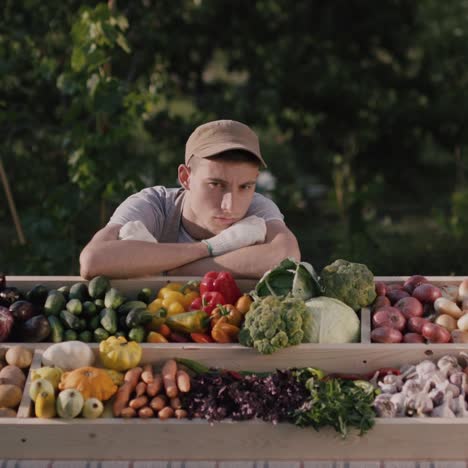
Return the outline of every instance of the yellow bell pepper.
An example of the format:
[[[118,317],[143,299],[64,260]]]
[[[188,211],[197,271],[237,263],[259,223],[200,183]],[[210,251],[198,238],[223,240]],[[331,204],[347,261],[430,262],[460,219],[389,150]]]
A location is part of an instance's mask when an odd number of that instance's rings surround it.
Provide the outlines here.
[[[164,336],[159,333],[155,331],[151,331],[148,335],[146,341],[149,343],[167,343],[168,341]]]
[[[167,293],[172,292],[172,291],[179,292],[182,287],[183,287],[181,283],[177,283],[175,282],[171,283],[171,282],[159,290],[157,297],[163,299]]]
[[[120,337],[111,336],[108,338],[100,342],[99,349],[100,358],[103,365],[107,368],[119,371],[124,371],[137,366],[140,362],[142,355],[142,348],[137,342],[133,341],[128,342],[124,337],[120,336]]]
[[[170,316],[185,312],[190,310],[190,305],[196,297],[200,296],[195,284],[189,282],[182,286],[180,283],[169,283],[158,292],[158,296],[153,302],[149,304],[148,309],[151,311],[156,311],[163,307],[167,312],[167,316]]]

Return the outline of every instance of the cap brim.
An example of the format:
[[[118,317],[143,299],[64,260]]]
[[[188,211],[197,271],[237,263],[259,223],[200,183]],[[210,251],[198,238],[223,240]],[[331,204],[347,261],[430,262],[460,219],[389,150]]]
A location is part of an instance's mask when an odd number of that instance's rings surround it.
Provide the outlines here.
[[[233,150],[242,150],[247,152],[251,154],[257,158],[266,169],[267,165],[261,156],[250,148],[244,145],[239,144],[227,143],[225,144],[220,144],[212,145],[202,151],[198,152],[193,155],[203,158],[207,158],[215,156],[226,151]]]

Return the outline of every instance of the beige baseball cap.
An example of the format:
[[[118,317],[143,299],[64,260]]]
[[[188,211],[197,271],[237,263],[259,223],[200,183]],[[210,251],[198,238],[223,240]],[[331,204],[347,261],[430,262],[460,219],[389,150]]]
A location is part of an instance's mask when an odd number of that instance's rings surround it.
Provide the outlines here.
[[[240,122],[232,120],[217,120],[202,125],[196,128],[187,140],[185,152],[185,164],[188,164],[190,160],[193,156],[204,158],[208,158],[229,150],[243,150],[248,152],[255,156],[265,168],[267,166],[261,155],[259,141],[257,135],[246,125]]]

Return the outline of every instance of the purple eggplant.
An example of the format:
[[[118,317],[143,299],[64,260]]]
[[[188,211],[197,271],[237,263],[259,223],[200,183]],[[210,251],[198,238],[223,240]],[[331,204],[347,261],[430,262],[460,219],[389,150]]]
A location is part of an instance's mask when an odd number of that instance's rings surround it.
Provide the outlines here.
[[[24,321],[28,320],[33,317],[36,313],[35,307],[30,301],[20,300],[15,302],[9,307],[9,311],[11,312],[13,316],[16,321]]]
[[[15,302],[22,299],[23,298],[21,292],[15,287],[6,287],[2,290],[0,290],[0,305],[2,305],[6,307],[8,307]]]
[[[8,340],[14,324],[14,318],[10,311],[6,307],[0,306],[0,342],[4,342]]]
[[[31,342],[38,342],[46,340],[49,336],[51,331],[49,322],[46,316],[41,314],[33,317],[23,323],[19,331],[20,337],[20,341]]]

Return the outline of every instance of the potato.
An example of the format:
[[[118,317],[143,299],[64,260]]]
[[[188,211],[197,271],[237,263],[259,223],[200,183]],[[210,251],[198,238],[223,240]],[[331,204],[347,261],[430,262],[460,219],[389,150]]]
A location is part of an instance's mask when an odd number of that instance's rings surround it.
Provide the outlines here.
[[[424,324],[421,331],[422,336],[426,338],[430,343],[448,343],[451,339],[451,335],[449,331],[445,328],[439,325],[429,322]]]
[[[403,297],[394,305],[403,315],[407,319],[414,317],[421,317],[423,314],[423,306],[421,302],[417,299],[413,297]]]
[[[425,303],[432,303],[438,298],[442,296],[442,294],[439,288],[431,284],[427,283],[423,283],[415,288],[412,294],[413,297],[417,298],[420,302]]]
[[[25,384],[26,378],[22,370],[14,365],[8,365],[0,370],[0,384],[10,384],[15,385],[22,389]]]
[[[15,418],[17,415],[16,411],[10,408],[0,408],[0,418]]]
[[[8,349],[5,356],[6,361],[8,364],[16,366],[22,369],[26,368],[30,366],[32,361],[33,355],[32,351],[20,345],[16,345]]]
[[[396,308],[391,306],[387,306],[378,310],[373,314],[372,319],[372,323],[374,328],[385,327],[391,327],[401,331],[405,328],[406,324],[406,320],[402,313]]]
[[[451,332],[453,330],[457,329],[457,320],[451,316],[447,314],[440,314],[436,319],[435,323],[447,329],[447,330]]]
[[[0,407],[13,409],[18,406],[22,398],[22,390],[15,385],[7,384],[0,384]]]
[[[425,343],[425,341],[424,337],[420,334],[418,333],[410,332],[403,335],[403,342],[406,343]]]
[[[402,341],[403,337],[402,333],[398,330],[391,327],[384,326],[382,327],[378,327],[371,331],[371,338],[372,342],[389,344],[392,343],[399,343]]]
[[[458,306],[455,302],[443,297],[439,297],[434,303],[434,307],[435,311],[439,314],[444,314],[449,315],[455,319],[459,319],[463,314],[462,310]]]
[[[410,295],[409,293],[402,289],[394,289],[387,292],[387,296],[389,299],[392,305],[399,301],[401,299],[405,297],[409,297]]]
[[[420,285],[424,283],[427,283],[428,281],[424,276],[418,275],[413,275],[406,280],[403,285],[403,289],[409,293],[410,294],[412,294],[415,288]]]
[[[431,322],[427,319],[422,317],[412,317],[408,320],[407,325],[407,327],[410,333],[411,332],[421,334],[422,332],[422,328],[426,323],[430,323]]]

